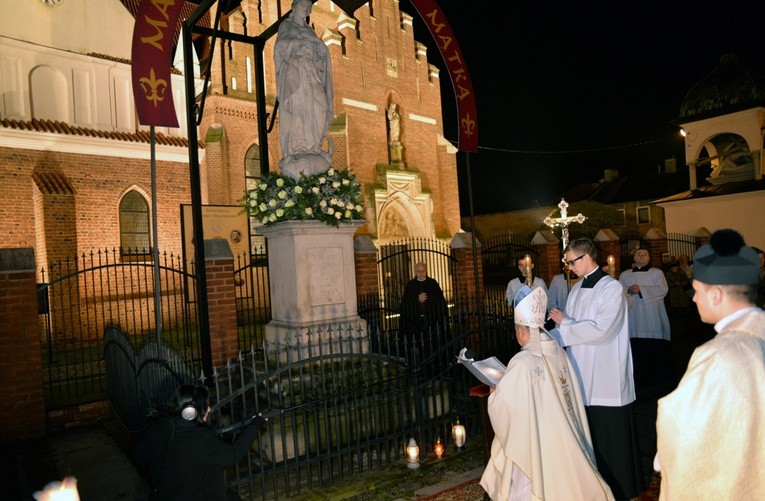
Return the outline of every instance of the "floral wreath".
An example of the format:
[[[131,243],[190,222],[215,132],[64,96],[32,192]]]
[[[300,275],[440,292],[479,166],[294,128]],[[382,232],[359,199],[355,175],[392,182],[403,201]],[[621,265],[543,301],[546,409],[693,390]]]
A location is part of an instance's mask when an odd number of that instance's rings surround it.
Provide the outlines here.
[[[243,200],[246,212],[266,226],[270,226],[282,221],[295,220],[317,220],[337,227],[341,221],[347,222],[354,220],[363,219],[364,210],[362,204],[361,188],[354,175],[348,170],[336,170],[330,167],[326,172],[311,176],[302,176],[298,180],[271,172],[262,176],[257,187],[247,191]]]

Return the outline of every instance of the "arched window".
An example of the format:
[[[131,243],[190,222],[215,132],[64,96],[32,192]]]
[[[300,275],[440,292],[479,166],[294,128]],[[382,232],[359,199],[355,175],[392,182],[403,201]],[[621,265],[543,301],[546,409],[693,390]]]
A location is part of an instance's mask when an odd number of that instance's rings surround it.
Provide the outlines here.
[[[260,181],[261,175],[260,154],[259,145],[253,144],[247,151],[245,157],[245,186],[247,191],[257,188]],[[261,235],[255,234],[257,227],[261,226],[261,222],[254,218],[249,217],[249,225],[251,252],[256,253],[261,252],[265,245],[265,238]]]
[[[119,207],[120,242],[121,255],[145,259],[150,259],[151,255],[150,223],[149,214],[149,206],[144,196],[137,191],[131,190],[121,199]]]

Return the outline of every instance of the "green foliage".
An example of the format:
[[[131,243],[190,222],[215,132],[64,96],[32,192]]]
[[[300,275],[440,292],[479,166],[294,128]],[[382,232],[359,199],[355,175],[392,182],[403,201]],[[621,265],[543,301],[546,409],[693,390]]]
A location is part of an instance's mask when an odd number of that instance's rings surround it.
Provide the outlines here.
[[[297,181],[287,176],[281,176],[275,173],[265,174],[261,179],[258,187],[248,191],[242,201],[247,212],[266,226],[289,220],[317,220],[333,226],[338,226],[340,221],[358,220],[363,218],[363,211],[361,189],[353,173],[348,170],[338,171],[330,167],[325,173],[312,176],[303,176]]]

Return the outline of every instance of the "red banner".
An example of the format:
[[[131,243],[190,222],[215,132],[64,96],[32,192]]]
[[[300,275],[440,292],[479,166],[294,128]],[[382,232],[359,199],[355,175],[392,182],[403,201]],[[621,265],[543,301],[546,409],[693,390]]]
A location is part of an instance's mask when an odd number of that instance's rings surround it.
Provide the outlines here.
[[[184,0],[141,0],[137,13],[133,36],[132,53],[132,81],[133,93],[140,124],[146,125],[178,127],[178,122],[173,101],[171,82],[171,72],[173,56],[173,37]]]
[[[459,122],[459,132],[458,149],[462,151],[476,152],[478,147],[476,102],[471,80],[463,57],[456,39],[443,13],[435,0],[411,0],[412,4],[424,21],[436,42],[447,66],[448,71],[454,88]]]

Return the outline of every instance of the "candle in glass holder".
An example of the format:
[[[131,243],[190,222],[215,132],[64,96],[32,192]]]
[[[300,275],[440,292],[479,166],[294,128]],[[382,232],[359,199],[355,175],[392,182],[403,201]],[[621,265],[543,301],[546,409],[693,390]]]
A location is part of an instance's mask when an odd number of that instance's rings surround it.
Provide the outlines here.
[[[613,255],[609,255],[607,258],[608,268],[609,275],[614,278],[616,277],[615,270],[615,259]]]
[[[531,256],[527,253],[524,259],[524,264],[526,280],[526,285],[532,286],[533,282],[532,271],[532,265]]]

